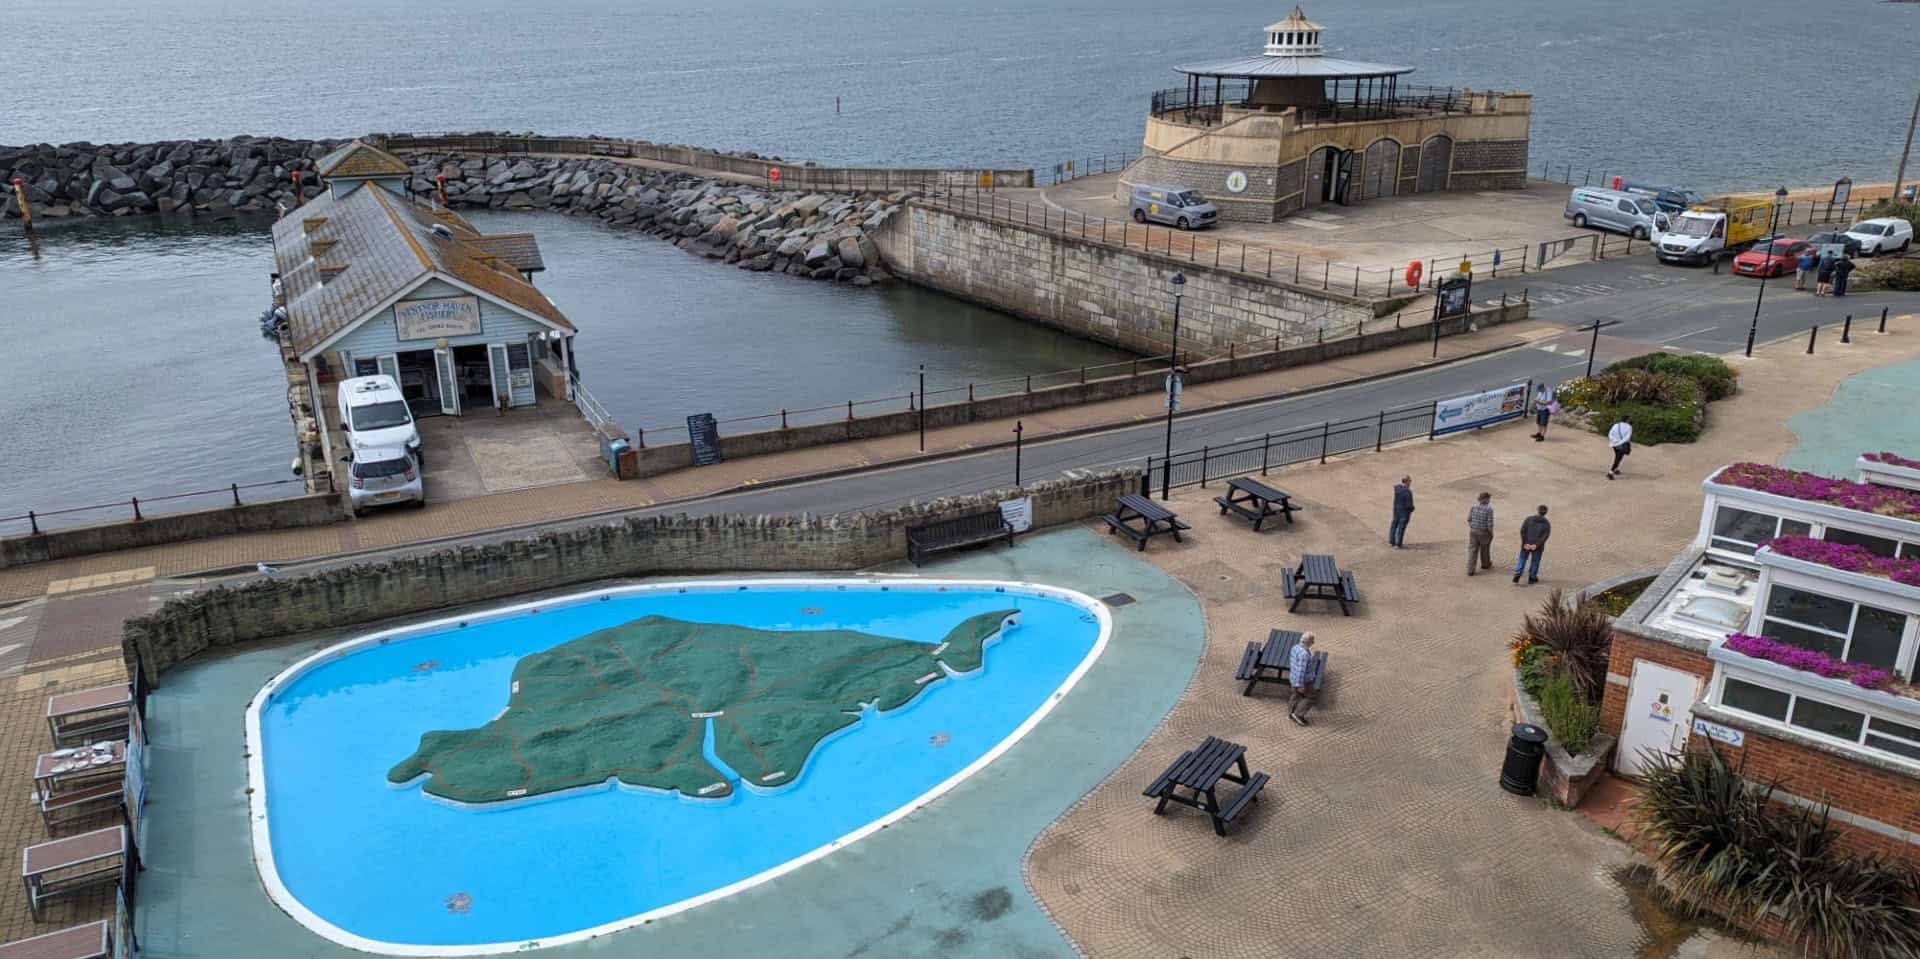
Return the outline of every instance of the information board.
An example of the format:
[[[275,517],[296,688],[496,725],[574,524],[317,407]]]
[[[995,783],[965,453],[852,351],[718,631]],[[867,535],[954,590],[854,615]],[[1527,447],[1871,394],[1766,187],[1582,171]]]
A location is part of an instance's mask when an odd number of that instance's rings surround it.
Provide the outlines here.
[[[1022,497],[1000,501],[998,505],[1003,517],[1015,532],[1024,532],[1032,529],[1032,497]]]
[[[715,418],[710,412],[688,416],[687,423],[693,466],[704,466],[717,464],[722,461],[721,443]]]
[[[1478,427],[1524,416],[1527,410],[1528,384],[1518,383],[1511,386],[1436,402],[1432,434],[1437,435]]]

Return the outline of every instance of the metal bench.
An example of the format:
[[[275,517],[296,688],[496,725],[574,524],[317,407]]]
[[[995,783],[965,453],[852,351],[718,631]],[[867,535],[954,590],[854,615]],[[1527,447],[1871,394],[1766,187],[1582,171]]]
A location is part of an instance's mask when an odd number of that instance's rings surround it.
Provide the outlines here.
[[[98,920],[21,940],[0,944],[0,959],[107,959],[114,954],[113,929],[108,920]]]
[[[997,508],[906,527],[906,534],[909,559],[918,566],[926,555],[1005,539],[1009,546],[1013,545],[1015,530]]]
[[[56,747],[69,747],[93,740],[126,739],[128,734],[132,694],[129,684],[122,683],[113,685],[56,694],[47,699],[47,719],[51,739]]]

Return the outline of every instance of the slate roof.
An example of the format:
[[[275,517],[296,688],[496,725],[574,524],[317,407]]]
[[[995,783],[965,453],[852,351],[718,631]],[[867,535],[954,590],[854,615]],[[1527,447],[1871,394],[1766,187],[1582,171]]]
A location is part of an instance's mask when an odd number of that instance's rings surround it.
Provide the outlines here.
[[[330,337],[373,316],[375,310],[429,276],[451,280],[511,308],[570,332],[576,328],[541,292],[520,277],[517,266],[489,247],[489,239],[453,212],[434,210],[374,185],[364,185],[340,197],[329,191],[282,217],[273,227],[275,269],[282,278],[291,335],[296,351],[306,357]],[[443,225],[453,236],[437,236],[431,228]],[[310,239],[322,247],[317,258],[311,253]],[[307,222],[321,220],[308,231]]]
[[[481,235],[467,241],[481,251],[498,257],[507,265],[520,272],[538,272],[544,270],[544,262],[535,237],[529,233]]]
[[[412,172],[405,162],[391,154],[356,139],[339,147],[320,158],[316,163],[316,170],[322,177],[360,177],[407,176]]]

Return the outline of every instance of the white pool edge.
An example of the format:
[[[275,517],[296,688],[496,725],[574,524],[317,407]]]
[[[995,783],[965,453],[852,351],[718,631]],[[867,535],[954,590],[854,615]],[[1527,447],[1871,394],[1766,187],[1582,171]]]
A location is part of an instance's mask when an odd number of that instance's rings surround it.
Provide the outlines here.
[[[704,580],[612,587],[397,627],[346,640],[301,659],[272,677],[256,692],[246,708],[247,778],[252,856],[261,881],[271,901],[308,930],[337,945],[378,955],[442,957],[496,955],[582,942],[689,910],[775,879],[853,843],[921,809],[997,759],[1039,724],[1100,657],[1112,633],[1112,615],[1106,604],[1077,591],[1048,585],[1000,580],[928,579],[889,577],[825,579],[750,579]],[[310,910],[288,890],[278,875],[272,851],[260,716],[272,693],[321,663],[371,645],[441,629],[453,624],[490,621],[534,610],[575,605],[600,598],[660,592],[711,592],[820,586],[921,592],[952,588],[978,589],[984,587],[1059,600],[1082,608],[1095,617],[1099,630],[1092,648],[1038,708],[1003,739],[965,767],[903,805],[857,829],[776,866],[717,889],[622,919],[549,938],[463,945],[415,945],[385,942],[360,936],[335,925]]]

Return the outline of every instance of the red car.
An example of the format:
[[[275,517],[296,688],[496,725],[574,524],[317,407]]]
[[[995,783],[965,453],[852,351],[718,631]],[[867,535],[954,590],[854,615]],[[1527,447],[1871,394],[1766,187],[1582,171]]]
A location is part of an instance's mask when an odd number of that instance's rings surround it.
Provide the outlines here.
[[[1733,273],[1737,275],[1766,277],[1783,275],[1794,272],[1797,268],[1797,260],[1801,253],[1813,251],[1813,245],[1803,238],[1780,237],[1767,241],[1761,241],[1750,249],[1739,254],[1733,261]]]

